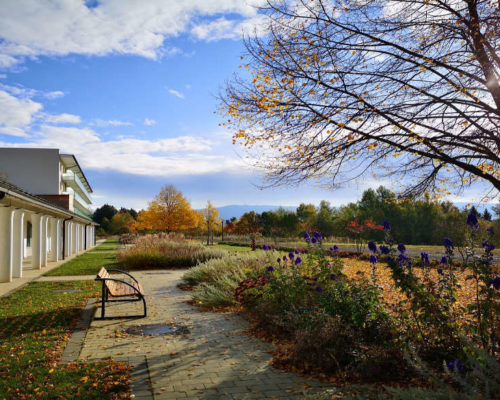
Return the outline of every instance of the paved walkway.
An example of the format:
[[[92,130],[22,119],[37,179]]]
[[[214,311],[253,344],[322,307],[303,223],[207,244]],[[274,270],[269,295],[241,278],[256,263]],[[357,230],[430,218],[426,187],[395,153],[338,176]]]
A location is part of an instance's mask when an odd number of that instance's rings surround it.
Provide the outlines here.
[[[135,370],[142,378],[149,377],[155,400],[186,399],[292,399],[302,398],[304,394],[319,390],[323,386],[319,381],[304,378],[292,373],[285,373],[271,367],[270,345],[245,334],[248,324],[244,318],[233,314],[205,312],[185,302],[190,299],[189,292],[182,291],[175,286],[180,282],[183,270],[171,271],[158,271],[134,273],[145,289],[149,313],[148,318],[131,320],[122,319],[99,321],[94,320],[87,332],[79,358],[83,360],[94,360],[108,357],[129,362],[136,366]],[[130,326],[172,322],[175,326],[182,325],[189,329],[189,333],[178,335],[138,336],[124,333]],[[140,313],[140,302],[123,304],[115,303],[106,310],[108,316],[114,313]],[[135,399],[152,399],[151,393],[148,387],[139,383],[134,386]]]

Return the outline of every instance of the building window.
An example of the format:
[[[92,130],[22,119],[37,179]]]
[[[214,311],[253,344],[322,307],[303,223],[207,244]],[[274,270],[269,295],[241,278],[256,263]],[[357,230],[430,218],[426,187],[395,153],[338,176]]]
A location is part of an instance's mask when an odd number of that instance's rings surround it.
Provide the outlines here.
[[[32,235],[32,224],[29,220],[27,223],[27,229],[26,233],[27,239],[27,247],[31,247]]]

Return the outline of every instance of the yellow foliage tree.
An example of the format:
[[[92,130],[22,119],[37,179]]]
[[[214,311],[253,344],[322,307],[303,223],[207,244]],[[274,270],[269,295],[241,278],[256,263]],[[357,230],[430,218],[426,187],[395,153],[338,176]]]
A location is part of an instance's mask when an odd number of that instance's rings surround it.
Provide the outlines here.
[[[206,207],[202,210],[200,210],[198,214],[199,218],[199,227],[202,232],[208,234],[207,239],[207,245],[209,240],[208,239],[211,234],[221,231],[221,221],[222,221],[219,217],[219,213],[217,209],[212,205],[210,201],[208,201]]]
[[[198,226],[198,214],[192,209],[190,204],[184,197],[181,192],[171,185],[166,185],[149,205],[147,209],[142,211],[138,215],[137,221],[134,227],[137,230],[163,230],[169,232],[186,230]]]

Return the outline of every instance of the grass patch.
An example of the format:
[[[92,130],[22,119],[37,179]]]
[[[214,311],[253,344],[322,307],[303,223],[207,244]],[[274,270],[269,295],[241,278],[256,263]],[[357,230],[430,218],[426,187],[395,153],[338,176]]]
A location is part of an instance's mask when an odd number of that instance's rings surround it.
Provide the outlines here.
[[[248,252],[252,251],[251,246],[239,245],[215,244],[217,245],[213,246],[219,249],[227,250],[233,252]]]
[[[101,244],[90,250],[88,251],[92,253],[94,252],[111,251],[118,251],[120,247],[120,244],[118,240],[107,240],[107,241]]]
[[[76,257],[57,268],[48,272],[43,275],[50,276],[81,275],[95,275],[102,266],[113,268],[118,268],[118,261],[116,257],[118,250],[118,242],[115,240],[109,240],[94,249]]]
[[[90,280],[78,282],[33,282],[6,297],[0,298],[0,360],[2,367],[0,371],[0,399],[106,399],[127,398],[129,375],[128,367],[124,364],[111,361],[96,363],[83,363],[63,365],[57,365],[64,346],[74,326],[79,319],[87,298],[100,295],[98,285]],[[54,291],[66,289],[79,290],[81,292],[63,293]]]

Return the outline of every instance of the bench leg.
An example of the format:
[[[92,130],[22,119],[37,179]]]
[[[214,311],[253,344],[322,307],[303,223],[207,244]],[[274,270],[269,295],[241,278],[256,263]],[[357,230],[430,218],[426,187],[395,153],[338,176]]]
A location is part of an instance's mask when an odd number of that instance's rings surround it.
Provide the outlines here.
[[[105,303],[107,299],[107,293],[106,288],[104,283],[104,281],[102,285],[101,306],[101,319],[104,319],[105,311]]]
[[[143,305],[144,311],[144,315],[142,316],[146,317],[147,315],[147,308],[145,298],[146,297],[142,296]]]

